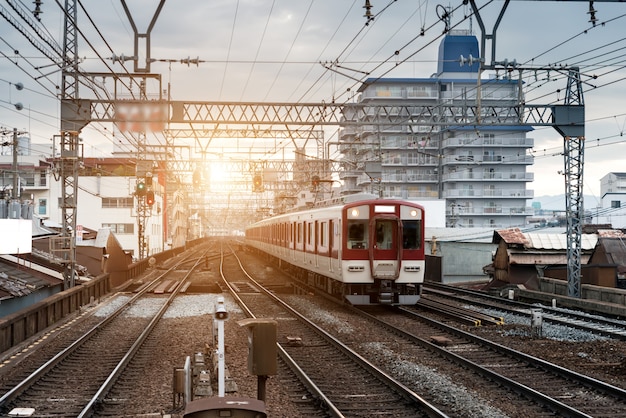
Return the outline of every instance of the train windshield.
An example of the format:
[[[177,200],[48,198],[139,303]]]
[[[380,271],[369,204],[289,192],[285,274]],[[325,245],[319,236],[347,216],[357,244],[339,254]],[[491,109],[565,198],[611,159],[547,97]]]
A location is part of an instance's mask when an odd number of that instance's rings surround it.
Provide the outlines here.
[[[367,221],[359,220],[348,220],[348,249],[364,249],[368,248],[368,234]]]
[[[421,220],[402,220],[403,228],[403,249],[420,249],[421,237]]]
[[[393,232],[397,224],[395,220],[378,219],[380,220],[376,220],[376,225],[375,229],[376,233],[376,249],[393,249],[393,240],[394,234]]]

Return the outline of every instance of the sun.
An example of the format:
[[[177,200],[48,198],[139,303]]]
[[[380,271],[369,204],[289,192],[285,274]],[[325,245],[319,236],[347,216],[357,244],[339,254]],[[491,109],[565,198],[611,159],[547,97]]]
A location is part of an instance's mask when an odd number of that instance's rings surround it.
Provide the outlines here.
[[[232,181],[234,176],[230,173],[229,168],[227,165],[220,161],[211,161],[208,165],[209,169],[208,172],[210,175],[210,182],[215,183],[228,183]]]

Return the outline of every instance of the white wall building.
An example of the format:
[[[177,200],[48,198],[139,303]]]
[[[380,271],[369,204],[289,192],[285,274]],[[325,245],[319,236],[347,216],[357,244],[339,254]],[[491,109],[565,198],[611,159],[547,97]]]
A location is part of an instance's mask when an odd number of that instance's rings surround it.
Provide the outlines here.
[[[79,173],[78,182],[76,218],[77,230],[81,227],[97,230],[104,228],[110,228],[124,249],[132,253],[135,258],[139,255],[139,246],[137,213],[138,199],[135,195],[136,180],[134,159],[112,158],[84,158]],[[55,172],[52,159],[20,153],[18,157],[18,170],[20,181],[22,207],[32,212],[33,217],[44,219],[49,224],[62,225],[61,201],[62,197],[62,183]],[[164,243],[164,230],[163,189],[155,176],[152,187],[155,193],[155,203],[146,211],[145,229],[144,233],[146,256],[166,250]],[[0,155],[0,186],[5,192],[5,200],[11,195],[13,179],[12,155]],[[80,240],[79,233],[76,240]]]
[[[626,228],[626,173],[622,172],[611,172],[601,178],[600,182],[601,208],[592,209],[586,208],[594,218],[594,223],[601,224],[611,224],[613,228],[619,229]]]

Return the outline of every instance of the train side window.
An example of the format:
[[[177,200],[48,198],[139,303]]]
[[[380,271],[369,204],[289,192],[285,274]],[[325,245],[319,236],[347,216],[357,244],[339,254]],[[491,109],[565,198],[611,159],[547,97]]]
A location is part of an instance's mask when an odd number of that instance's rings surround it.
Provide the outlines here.
[[[403,220],[403,249],[420,249],[422,237],[421,236],[421,221],[417,220]]]
[[[315,225],[313,222],[309,222],[311,223],[308,223],[307,242],[307,244],[312,245],[314,245],[314,239],[315,235],[314,228],[315,230]]]
[[[296,241],[297,243],[301,243],[303,242],[302,231],[302,225],[303,224],[299,223],[297,225],[297,236]]]
[[[348,248],[355,249],[364,249],[368,247],[368,243],[367,228],[366,222],[359,220],[349,220],[348,223]]]

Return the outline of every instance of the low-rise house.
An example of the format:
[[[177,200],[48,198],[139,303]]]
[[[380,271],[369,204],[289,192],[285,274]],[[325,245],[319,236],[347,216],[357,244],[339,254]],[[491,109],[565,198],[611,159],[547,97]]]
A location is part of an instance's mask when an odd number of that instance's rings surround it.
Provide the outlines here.
[[[530,289],[538,289],[538,280],[542,277],[562,278],[567,280],[567,237],[565,233],[524,233],[518,228],[507,229],[494,231],[492,242],[497,245],[491,264],[484,266],[483,271],[492,278],[487,287],[492,288],[523,284]],[[587,265],[598,240],[598,234],[581,234],[581,265]],[[585,280],[589,275],[583,273],[583,283],[592,284]]]

